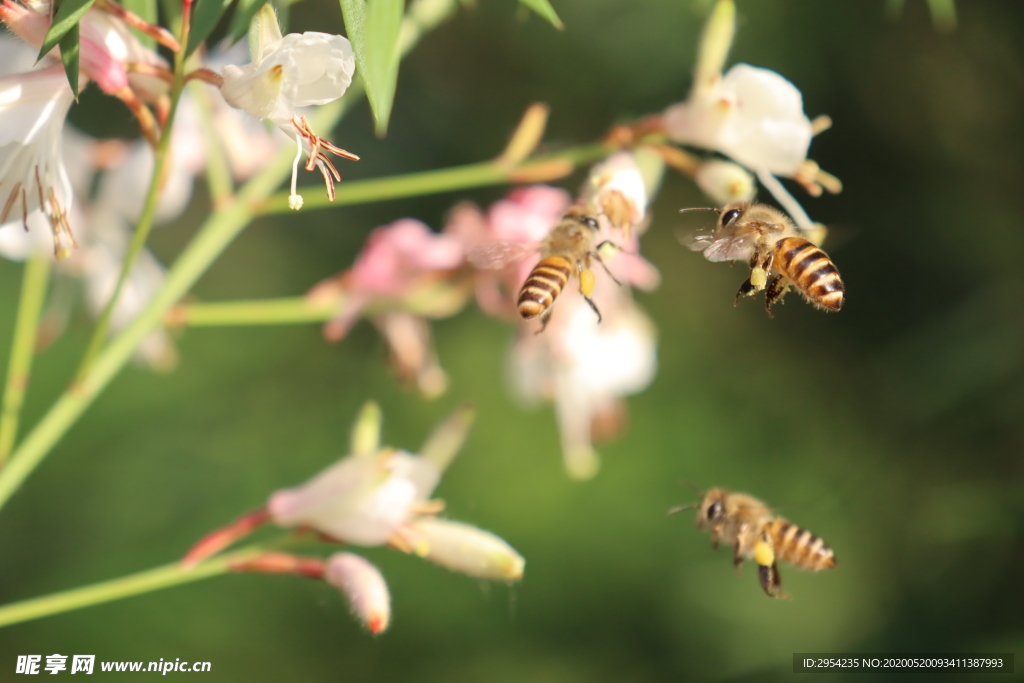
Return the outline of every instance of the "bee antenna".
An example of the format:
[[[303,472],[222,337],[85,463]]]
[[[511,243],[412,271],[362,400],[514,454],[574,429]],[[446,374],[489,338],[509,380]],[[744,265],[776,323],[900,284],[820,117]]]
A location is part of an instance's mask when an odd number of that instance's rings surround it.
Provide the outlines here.
[[[704,491],[691,482],[684,479],[680,479],[679,483],[689,488],[695,492],[698,496],[698,497],[702,498],[706,495]]]
[[[689,504],[672,507],[667,512],[667,514],[673,514],[690,509],[696,509],[699,504],[697,503],[693,503]]]
[[[680,209],[679,212],[681,213],[693,211],[714,211],[720,215],[722,210],[714,207],[695,207],[693,208],[688,208]]]

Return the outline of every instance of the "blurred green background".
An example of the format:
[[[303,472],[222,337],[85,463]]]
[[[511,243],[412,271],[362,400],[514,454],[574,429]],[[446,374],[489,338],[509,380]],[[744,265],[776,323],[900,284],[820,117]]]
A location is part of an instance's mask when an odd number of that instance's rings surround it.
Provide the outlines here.
[[[621,440],[601,447],[604,465],[596,480],[578,484],[564,475],[552,410],[524,411],[507,395],[502,364],[514,331],[474,309],[433,326],[441,361],[452,379],[448,394],[433,403],[399,389],[388,371],[379,335],[363,323],[340,345],[326,345],[317,326],[188,330],[180,340],[181,367],[166,378],[133,368],[121,375],[0,514],[0,602],[10,602],[171,562],[204,533],[263,503],[269,491],[301,482],[343,453],[355,411],[369,397],[382,403],[387,443],[413,449],[453,406],[468,399],[479,407],[471,439],[438,488],[451,516],[495,531],[527,557],[526,578],[517,586],[486,585],[389,550],[365,552],[386,574],[393,597],[393,627],[373,638],[352,621],[339,595],[323,584],[288,577],[230,576],[11,627],[0,632],[1,680],[11,680],[16,654],[96,654],[99,660],[208,659],[211,681],[359,680],[431,682],[789,680],[793,652],[1024,652],[1020,572],[1024,557],[1024,316],[1021,308],[1024,194],[1024,17],[1018,2],[960,1],[958,30],[937,33],[922,0],[909,0],[900,20],[886,20],[883,1],[737,0],[739,28],[731,59],[778,70],[802,90],[808,115],[831,114],[836,127],[814,140],[810,156],[846,183],[841,196],[801,200],[812,216],[833,228],[826,246],[843,273],[849,294],[842,314],[825,316],[793,297],[770,321],[759,304],[730,305],[741,271],[706,262],[675,243],[679,207],[707,204],[689,180],[669,174],[655,203],[643,250],[664,274],[660,291],[636,296],[659,326],[659,376],[646,392],[630,399],[631,427]],[[555,0],[567,29],[561,34],[509,1],[483,0],[425,38],[403,65],[389,137],[376,141],[366,103],[357,107],[332,138],[364,159],[342,169],[347,180],[469,163],[496,155],[527,103],[545,100],[553,109],[546,143],[556,147],[595,140],[610,127],[684,99],[707,3],[678,0]],[[205,300],[296,295],[350,264],[369,229],[412,215],[438,228],[448,207],[463,198],[485,205],[505,193],[499,188],[259,220],[235,243],[195,290]],[[837,570],[816,574],[782,567],[790,602],[765,599],[750,564],[737,579],[728,550],[713,553],[688,514],[668,517],[664,511],[693,497],[681,480],[751,492],[827,540],[840,560]],[[38,360],[25,420],[37,420],[74,371],[90,328],[84,316]],[[340,11],[330,0],[308,0],[292,8],[292,30],[341,30]],[[187,240],[206,207],[202,186],[187,218],[153,236],[154,250],[168,261]],[[5,261],[0,266],[0,356],[6,358],[21,268]]]

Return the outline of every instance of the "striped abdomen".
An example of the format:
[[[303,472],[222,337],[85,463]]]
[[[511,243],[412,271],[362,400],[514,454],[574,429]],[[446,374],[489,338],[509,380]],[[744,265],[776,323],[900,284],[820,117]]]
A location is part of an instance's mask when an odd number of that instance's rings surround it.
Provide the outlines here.
[[[833,311],[840,311],[843,302],[844,285],[834,264],[824,252],[806,239],[799,237],[790,237],[777,241],[773,267],[790,280],[811,304]]]
[[[572,263],[567,259],[560,256],[549,256],[541,260],[529,275],[520,291],[518,301],[518,310],[523,319],[532,319],[542,314],[549,309],[555,299],[566,285],[572,271]]]
[[[767,524],[766,529],[772,538],[776,556],[788,562],[809,569],[818,570],[835,567],[836,563],[833,550],[827,546],[824,542],[809,531],[800,528],[782,519],[776,519]]]

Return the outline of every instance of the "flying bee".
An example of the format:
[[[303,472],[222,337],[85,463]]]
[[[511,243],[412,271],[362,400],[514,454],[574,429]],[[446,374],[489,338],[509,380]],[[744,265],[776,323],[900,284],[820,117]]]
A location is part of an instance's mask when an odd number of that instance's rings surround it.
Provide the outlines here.
[[[591,259],[597,261],[616,284],[621,284],[607,268],[601,255],[621,249],[611,241],[595,242],[601,228],[596,217],[580,206],[572,206],[540,243],[490,242],[469,251],[468,258],[475,267],[487,269],[500,269],[518,260],[530,251],[540,251],[541,258],[521,286],[517,301],[518,312],[526,321],[540,317],[543,332],[551,318],[553,302],[566,286],[574,271],[579,281],[579,291],[601,322],[601,314],[591,297],[595,284],[595,275],[591,268]]]
[[[734,202],[721,209],[686,209],[682,210],[715,210],[719,217],[715,230],[708,232],[701,232],[684,239],[686,246],[695,251],[703,251],[705,258],[712,262],[740,260],[749,262],[751,272],[737,293],[734,305],[744,296],[751,296],[766,289],[766,309],[770,318],[772,305],[780,301],[792,286],[811,304],[825,311],[840,311],[845,289],[837,269],[827,254],[806,238],[786,215],[773,207],[761,203]],[[769,277],[774,269],[777,274],[769,281]]]
[[[782,590],[777,562],[779,558],[798,566],[816,571],[836,567],[834,551],[826,545],[822,539],[776,515],[765,503],[745,493],[732,492],[719,488],[714,488],[703,494],[701,503],[673,508],[670,513],[698,507],[697,528],[710,532],[713,548],[717,550],[719,542],[732,545],[734,549],[734,567],[738,571],[744,560],[753,559],[758,566],[758,577],[762,588],[770,598],[789,598]]]

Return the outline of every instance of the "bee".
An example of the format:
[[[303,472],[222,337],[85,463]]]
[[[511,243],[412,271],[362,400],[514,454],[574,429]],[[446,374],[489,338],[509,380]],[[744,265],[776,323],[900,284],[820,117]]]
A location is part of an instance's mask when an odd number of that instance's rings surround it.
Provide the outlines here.
[[[540,244],[493,242],[469,251],[468,258],[477,267],[490,269],[501,268],[517,260],[528,251],[539,250],[541,258],[520,288],[517,300],[517,310],[522,318],[528,320],[539,318],[542,324],[541,332],[545,329],[550,319],[554,302],[575,272],[579,282],[579,291],[597,316],[598,322],[602,320],[601,313],[591,298],[595,284],[595,275],[591,268],[591,260],[597,261],[616,284],[622,285],[607,268],[601,255],[621,248],[608,240],[596,244],[600,228],[597,218],[581,206],[572,206]]]
[[[845,288],[837,269],[826,253],[802,235],[800,231],[784,213],[764,203],[732,202],[722,209],[686,209],[682,210],[715,210],[719,216],[715,231],[698,233],[683,240],[691,250],[704,252],[704,257],[713,262],[739,260],[747,261],[752,271],[737,293],[734,305],[744,296],[751,296],[766,289],[766,307],[769,317],[773,316],[771,309],[793,287],[812,305],[826,311],[839,311],[842,306]],[[773,279],[768,279],[773,270],[777,273]]]
[[[761,587],[770,598],[789,598],[782,590],[777,562],[779,558],[795,565],[816,571],[836,567],[836,561],[833,550],[820,538],[777,515],[763,502],[745,493],[732,492],[715,487],[703,495],[700,503],[673,508],[670,513],[698,507],[697,528],[710,532],[713,550],[720,542],[734,546],[734,567],[738,571],[744,560],[753,559],[758,566],[758,576]]]

